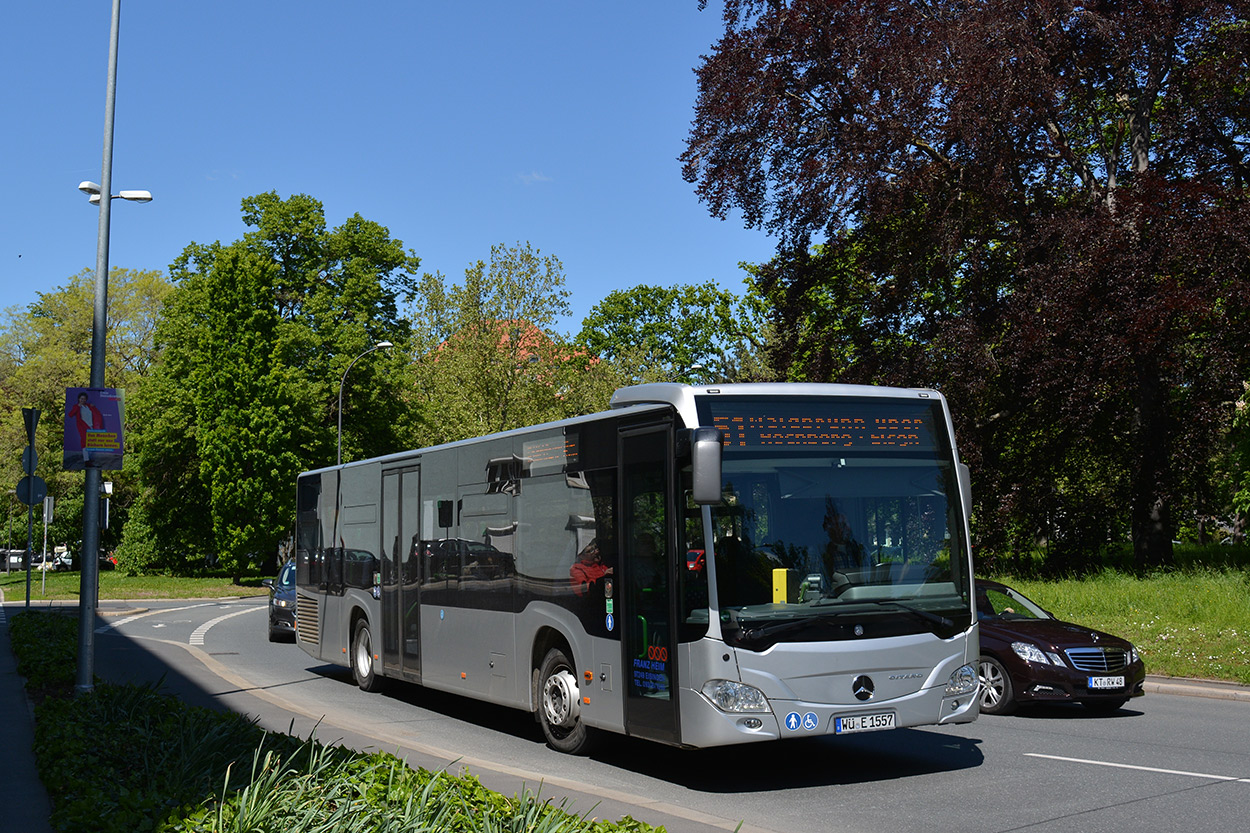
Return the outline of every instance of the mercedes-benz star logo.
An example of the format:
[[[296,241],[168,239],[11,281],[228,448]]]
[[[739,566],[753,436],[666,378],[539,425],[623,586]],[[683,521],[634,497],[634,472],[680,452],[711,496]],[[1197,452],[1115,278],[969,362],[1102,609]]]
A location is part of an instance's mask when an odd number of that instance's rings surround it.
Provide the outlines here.
[[[860,675],[853,680],[852,685],[852,691],[857,700],[866,701],[870,699],[874,696],[875,687],[871,678],[865,675]]]

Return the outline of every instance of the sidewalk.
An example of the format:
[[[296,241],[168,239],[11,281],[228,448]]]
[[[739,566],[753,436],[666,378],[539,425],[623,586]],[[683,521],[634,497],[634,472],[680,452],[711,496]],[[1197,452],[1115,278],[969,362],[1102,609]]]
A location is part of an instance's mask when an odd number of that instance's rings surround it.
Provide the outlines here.
[[[3,604],[3,592],[0,590],[0,750],[4,750],[3,773],[0,777],[0,805],[5,808],[0,817],[0,833],[52,833],[49,818],[51,810],[46,791],[37,773],[33,749],[33,714],[25,692],[23,677],[18,676],[15,657],[11,648],[8,624],[9,611]],[[22,608],[13,605],[13,612]]]

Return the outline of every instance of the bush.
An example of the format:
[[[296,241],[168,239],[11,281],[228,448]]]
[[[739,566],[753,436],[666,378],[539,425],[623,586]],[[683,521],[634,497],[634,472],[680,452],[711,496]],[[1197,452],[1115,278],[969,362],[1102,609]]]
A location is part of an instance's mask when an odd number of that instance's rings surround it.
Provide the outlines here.
[[[115,551],[119,569],[124,571],[129,575],[138,575],[161,571],[163,567],[154,542],[155,538],[149,525],[143,503],[139,501],[133,505],[124,525],[121,544]]]
[[[27,681],[27,688],[31,693],[72,688],[76,670],[77,646],[77,619],[67,615],[39,612],[24,612],[13,615],[10,626],[11,639],[18,662],[18,671]]]
[[[72,698],[78,620],[55,613],[28,610],[12,617],[11,634],[19,670],[37,692],[35,753],[40,774],[53,805],[52,824],[57,830],[119,833],[280,830],[311,831],[509,831],[608,833],[662,831],[627,816],[615,824],[574,815],[528,791],[512,799],[486,789],[475,777],[411,768],[394,755],[361,753],[264,731],[244,716],[187,705],[148,686],[96,684],[93,691]]]

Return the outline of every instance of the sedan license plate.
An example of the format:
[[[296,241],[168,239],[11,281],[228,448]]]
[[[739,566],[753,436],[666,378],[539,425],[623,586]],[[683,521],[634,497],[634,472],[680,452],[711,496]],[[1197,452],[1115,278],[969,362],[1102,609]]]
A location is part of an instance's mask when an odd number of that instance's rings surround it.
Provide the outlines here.
[[[1090,677],[1088,681],[1088,687],[1092,690],[1109,690],[1120,689],[1125,686],[1125,678],[1122,676],[1094,677]]]
[[[839,718],[835,718],[835,733],[840,734],[891,729],[895,727],[895,714],[891,712],[863,714]]]

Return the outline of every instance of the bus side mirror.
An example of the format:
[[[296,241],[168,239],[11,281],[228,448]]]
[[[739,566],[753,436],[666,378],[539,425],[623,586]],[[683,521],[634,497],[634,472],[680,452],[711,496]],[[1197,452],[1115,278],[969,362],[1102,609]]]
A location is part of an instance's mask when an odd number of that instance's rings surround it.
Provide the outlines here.
[[[972,493],[970,469],[967,465],[960,463],[958,467],[959,478],[959,482],[964,513],[966,518],[970,518],[972,510]]]
[[[718,505],[722,499],[721,472],[722,439],[720,430],[710,427],[699,427],[693,429],[691,437],[691,450],[693,481],[692,486],[692,499],[698,505]]]

